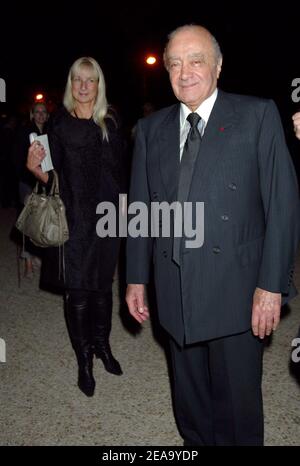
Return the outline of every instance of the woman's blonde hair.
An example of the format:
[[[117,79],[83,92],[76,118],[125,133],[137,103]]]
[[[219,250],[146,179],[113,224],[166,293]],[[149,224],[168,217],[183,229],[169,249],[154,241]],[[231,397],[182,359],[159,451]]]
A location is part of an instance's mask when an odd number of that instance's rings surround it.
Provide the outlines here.
[[[108,140],[108,134],[107,127],[105,123],[105,117],[108,116],[108,106],[106,96],[106,87],[103,73],[97,61],[91,57],[81,57],[73,63],[69,71],[63,101],[64,106],[70,113],[74,111],[75,105],[72,93],[72,79],[79,72],[80,68],[85,67],[89,68],[92,70],[94,78],[98,80],[98,90],[92,117],[95,123],[101,127],[103,138]]]

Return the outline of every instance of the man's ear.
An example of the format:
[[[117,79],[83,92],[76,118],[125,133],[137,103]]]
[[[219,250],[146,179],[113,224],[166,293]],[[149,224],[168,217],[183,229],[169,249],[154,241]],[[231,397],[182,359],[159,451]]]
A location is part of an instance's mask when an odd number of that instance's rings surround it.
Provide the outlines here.
[[[223,60],[221,57],[218,61],[217,66],[217,78],[219,78],[221,72]]]

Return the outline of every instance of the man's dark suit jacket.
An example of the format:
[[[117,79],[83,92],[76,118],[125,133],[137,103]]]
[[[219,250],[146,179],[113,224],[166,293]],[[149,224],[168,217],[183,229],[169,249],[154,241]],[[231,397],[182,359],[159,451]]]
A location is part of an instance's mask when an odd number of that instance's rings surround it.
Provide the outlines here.
[[[204,201],[204,245],[196,249],[182,248],[181,268],[172,261],[173,238],[127,238],[127,283],[146,284],[149,280],[149,273],[153,255],[155,282],[160,323],[179,344],[189,344],[243,332],[251,328],[252,299],[256,287],[273,292],[282,293],[284,303],[296,294],[292,281],[293,268],[299,235],[299,202],[296,175],[286,144],[281,122],[277,109],[273,101],[252,97],[229,94],[219,90],[218,95],[205,130],[195,167],[187,201]],[[138,121],[131,179],[130,202],[143,201],[149,206],[151,202],[172,202],[176,200],[180,161],[179,149],[180,127],[180,104],[175,104]]]

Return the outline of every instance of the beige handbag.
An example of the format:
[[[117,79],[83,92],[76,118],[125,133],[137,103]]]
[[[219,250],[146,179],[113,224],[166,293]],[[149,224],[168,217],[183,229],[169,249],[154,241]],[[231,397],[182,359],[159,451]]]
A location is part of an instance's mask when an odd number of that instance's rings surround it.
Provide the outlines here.
[[[59,195],[59,187],[58,176],[55,170],[53,170],[53,179],[51,189],[47,195],[45,187],[42,188],[42,193],[38,193],[39,182],[38,181],[33,191],[26,201],[25,205],[16,222],[16,227],[33,242],[36,246],[43,247],[51,247],[63,245],[69,238],[69,233],[64,204]]]

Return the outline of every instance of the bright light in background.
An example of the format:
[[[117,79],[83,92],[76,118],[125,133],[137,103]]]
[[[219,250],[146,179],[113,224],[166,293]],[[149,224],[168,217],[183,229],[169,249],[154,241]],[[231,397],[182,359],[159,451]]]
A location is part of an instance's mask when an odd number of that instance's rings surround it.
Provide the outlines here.
[[[35,101],[40,102],[38,101],[42,101],[44,99],[44,95],[41,93],[39,93],[35,95]]]
[[[146,57],[146,63],[149,65],[154,65],[156,62],[157,61],[155,56],[151,55],[150,55]]]

